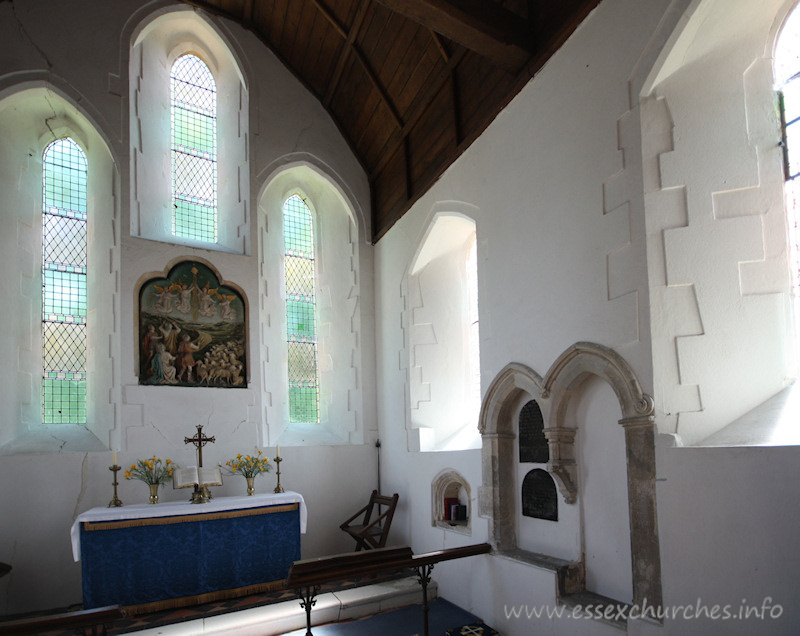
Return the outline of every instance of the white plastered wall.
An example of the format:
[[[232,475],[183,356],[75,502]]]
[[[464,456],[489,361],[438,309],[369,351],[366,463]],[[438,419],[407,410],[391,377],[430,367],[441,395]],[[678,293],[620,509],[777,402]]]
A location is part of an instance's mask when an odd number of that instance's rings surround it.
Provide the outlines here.
[[[693,6],[645,88],[642,107],[643,144],[656,406],[660,432],[678,434],[686,445],[701,441],[783,389],[794,377],[792,325],[789,303],[789,278],[779,122],[772,70],[772,47],[779,24],[789,9],[785,0],[759,2],[710,0]]]
[[[407,398],[408,450],[461,450],[478,447],[477,422],[479,408],[471,394],[471,365],[469,333],[469,286],[466,265],[468,251],[476,236],[475,221],[465,214],[475,215],[472,206],[453,201],[439,204],[433,211],[424,235],[402,281],[405,310],[403,316],[404,348],[398,355],[408,363]]]

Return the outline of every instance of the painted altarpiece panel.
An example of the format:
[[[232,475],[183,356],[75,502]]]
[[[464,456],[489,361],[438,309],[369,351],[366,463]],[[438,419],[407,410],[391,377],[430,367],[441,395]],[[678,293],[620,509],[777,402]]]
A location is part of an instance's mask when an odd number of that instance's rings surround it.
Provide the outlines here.
[[[247,304],[245,295],[233,284],[219,279],[218,273],[209,265],[197,260],[185,260],[177,263],[165,274],[146,278],[139,287],[137,340],[139,384],[146,385],[234,388],[247,388]]]

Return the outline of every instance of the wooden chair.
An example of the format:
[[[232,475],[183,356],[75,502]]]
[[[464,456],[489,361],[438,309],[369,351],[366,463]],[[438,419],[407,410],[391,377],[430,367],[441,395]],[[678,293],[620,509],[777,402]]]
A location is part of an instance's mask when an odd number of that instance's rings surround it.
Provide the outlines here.
[[[368,504],[339,526],[341,529],[351,535],[356,541],[356,552],[364,549],[383,548],[386,543],[389,531],[399,496],[396,492],[392,497],[379,495],[377,490],[373,490]],[[360,523],[353,524],[353,522],[362,515]],[[381,512],[382,505],[386,509]]]

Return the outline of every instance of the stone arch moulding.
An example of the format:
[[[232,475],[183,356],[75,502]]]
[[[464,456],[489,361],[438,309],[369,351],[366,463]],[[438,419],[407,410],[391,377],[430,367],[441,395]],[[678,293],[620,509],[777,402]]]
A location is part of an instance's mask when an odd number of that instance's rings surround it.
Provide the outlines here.
[[[457,470],[450,468],[444,468],[433,480],[431,486],[432,506],[432,526],[438,527],[466,534],[471,534],[471,488],[469,483]],[[444,501],[446,497],[458,498],[459,492],[463,489],[466,498],[467,514],[466,519],[460,522],[449,517],[445,510]]]
[[[514,424],[510,415],[520,396],[526,393],[538,402],[543,414],[551,458],[548,466],[568,504],[577,498],[577,471],[574,442],[576,430],[565,425],[567,407],[577,388],[591,375],[598,376],[610,385],[618,398],[622,414],[619,424],[623,426],[625,434],[634,602],[660,604],[662,596],[655,488],[654,399],[643,392],[636,376],[624,358],[608,347],[589,342],[577,342],[560,355],[543,379],[527,367],[518,363],[509,363],[489,385],[481,410],[479,429],[483,439],[482,456],[482,486],[479,492],[479,514],[492,519],[490,526],[491,538],[497,550],[517,550],[514,526],[513,459]]]

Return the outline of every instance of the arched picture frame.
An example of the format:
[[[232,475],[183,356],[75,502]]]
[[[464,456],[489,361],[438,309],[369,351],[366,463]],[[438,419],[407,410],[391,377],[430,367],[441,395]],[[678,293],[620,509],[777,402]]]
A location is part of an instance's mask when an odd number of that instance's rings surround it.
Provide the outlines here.
[[[139,384],[148,385],[230,388],[247,388],[247,305],[245,296],[235,285],[220,280],[218,273],[209,265],[197,260],[184,260],[173,265],[165,274],[146,278],[139,287],[137,340]]]

